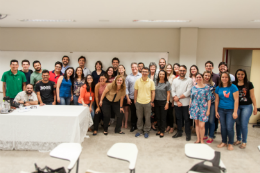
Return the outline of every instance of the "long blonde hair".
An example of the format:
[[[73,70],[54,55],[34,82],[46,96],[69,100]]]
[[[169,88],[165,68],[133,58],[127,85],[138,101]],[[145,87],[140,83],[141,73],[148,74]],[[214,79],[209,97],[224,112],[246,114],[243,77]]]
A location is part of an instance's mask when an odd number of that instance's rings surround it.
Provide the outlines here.
[[[116,76],[116,77],[112,83],[112,89],[117,90],[117,83],[116,83],[119,78],[122,78],[123,82],[121,86],[120,90],[126,90],[125,79],[125,77],[121,75],[120,75]]]

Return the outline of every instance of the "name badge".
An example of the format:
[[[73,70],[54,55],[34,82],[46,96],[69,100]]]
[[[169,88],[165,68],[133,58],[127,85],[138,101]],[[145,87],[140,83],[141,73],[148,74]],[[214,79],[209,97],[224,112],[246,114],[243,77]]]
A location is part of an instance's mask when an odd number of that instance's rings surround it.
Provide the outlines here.
[[[92,96],[91,97],[90,95],[89,100],[92,101]]]

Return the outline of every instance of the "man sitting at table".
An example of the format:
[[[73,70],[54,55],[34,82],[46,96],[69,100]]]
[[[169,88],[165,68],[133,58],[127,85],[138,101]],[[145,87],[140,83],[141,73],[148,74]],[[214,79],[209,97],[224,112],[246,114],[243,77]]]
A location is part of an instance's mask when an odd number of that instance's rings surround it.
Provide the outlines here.
[[[36,95],[33,91],[33,85],[31,84],[27,84],[26,86],[26,90],[24,91],[19,92],[16,96],[14,100],[14,101],[24,105],[25,106],[36,105],[38,104],[38,100]]]
[[[42,81],[36,84],[36,90],[38,101],[39,99],[40,106],[47,105],[56,105],[56,89],[55,83],[49,80],[50,75],[48,70],[43,70],[42,75]]]

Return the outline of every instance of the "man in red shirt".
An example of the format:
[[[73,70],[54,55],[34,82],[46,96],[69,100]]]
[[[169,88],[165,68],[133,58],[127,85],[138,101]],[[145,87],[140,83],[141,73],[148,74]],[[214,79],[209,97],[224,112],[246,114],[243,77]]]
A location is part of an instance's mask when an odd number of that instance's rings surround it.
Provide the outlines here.
[[[53,71],[49,71],[50,77],[49,76],[49,81],[51,81],[55,82],[56,85],[57,83],[57,82],[60,76],[64,74],[61,72],[62,67],[62,63],[58,61],[55,63],[55,69]]]

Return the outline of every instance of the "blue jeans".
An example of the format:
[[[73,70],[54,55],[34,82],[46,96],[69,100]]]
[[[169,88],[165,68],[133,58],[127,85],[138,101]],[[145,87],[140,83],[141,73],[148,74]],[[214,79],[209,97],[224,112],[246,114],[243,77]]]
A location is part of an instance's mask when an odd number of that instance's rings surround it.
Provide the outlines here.
[[[229,138],[228,144],[233,144],[234,142],[234,124],[235,120],[233,119],[233,115],[234,109],[226,109],[218,108],[218,112],[220,117],[221,129],[222,142],[226,144],[227,144],[227,138]]]
[[[60,97],[60,105],[70,105],[70,101],[71,97]]]
[[[74,105],[83,105],[79,103],[78,104],[78,100],[79,96],[73,95],[73,101]]]
[[[248,126],[249,120],[253,110],[252,104],[250,105],[239,105],[237,115],[238,113],[238,118],[235,120],[236,124],[237,140],[240,141],[242,140],[243,143],[246,143],[247,141],[248,130]],[[241,133],[242,135],[242,139],[241,137]]]
[[[94,119],[95,112],[94,108],[94,104],[92,104],[92,108],[91,115],[93,121]],[[86,104],[89,106],[90,108],[90,104]]]
[[[214,138],[215,124],[215,118],[216,120],[215,113],[215,103],[212,103],[210,109],[210,113],[208,122],[205,123],[205,136],[208,136],[209,133],[209,138],[213,139]]]

